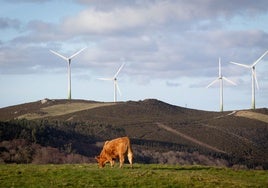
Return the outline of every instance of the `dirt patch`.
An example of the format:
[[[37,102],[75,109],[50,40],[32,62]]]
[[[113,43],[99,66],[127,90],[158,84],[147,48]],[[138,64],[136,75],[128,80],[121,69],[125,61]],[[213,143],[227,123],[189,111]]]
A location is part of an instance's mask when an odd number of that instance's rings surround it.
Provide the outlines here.
[[[235,114],[235,116],[244,117],[246,118],[258,120],[263,122],[268,123],[268,115],[263,114],[249,111],[237,111]]]

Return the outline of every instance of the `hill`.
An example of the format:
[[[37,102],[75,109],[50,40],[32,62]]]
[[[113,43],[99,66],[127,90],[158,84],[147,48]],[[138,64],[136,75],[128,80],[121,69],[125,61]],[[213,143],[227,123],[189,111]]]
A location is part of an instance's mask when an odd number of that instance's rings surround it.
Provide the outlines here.
[[[114,103],[108,103],[80,100],[55,100],[45,99],[40,101],[13,106],[0,109],[0,132],[1,138],[0,149],[2,162],[24,162],[45,163],[49,162],[56,163],[93,161],[95,156],[100,152],[103,141],[125,135],[129,136],[133,144],[136,162],[147,163],[195,164],[234,166],[242,166],[252,168],[268,168],[268,109],[247,110],[232,112],[211,112],[184,108],[172,105],[153,99],[148,99],[141,101],[133,101]],[[44,157],[53,153],[54,157]]]

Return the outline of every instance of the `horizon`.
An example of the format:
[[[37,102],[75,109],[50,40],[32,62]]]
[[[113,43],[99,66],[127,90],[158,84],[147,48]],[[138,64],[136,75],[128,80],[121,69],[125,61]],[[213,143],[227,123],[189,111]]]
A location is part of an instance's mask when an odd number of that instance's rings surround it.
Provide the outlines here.
[[[211,112],[220,112],[222,111],[216,110],[207,110],[192,108],[186,107],[188,106],[183,106],[175,105],[171,103],[154,98],[148,98],[141,100],[137,100],[119,101],[115,102],[111,101],[106,101],[108,102],[103,101],[99,101],[83,99],[77,99],[79,98],[73,99],[69,99],[51,98],[46,98],[37,100],[33,101],[30,101],[28,102],[11,105],[10,106],[0,107],[0,109],[6,108],[13,107],[20,105],[23,105],[31,103],[36,103],[41,102],[43,105],[42,101],[45,100],[53,101],[62,100],[67,101],[65,102],[71,101],[75,102],[76,101],[81,101],[101,103],[112,103],[119,104],[131,102],[143,102],[147,100],[154,100],[162,102],[169,105],[192,110],[204,111]],[[242,109],[224,110],[223,112],[231,112],[253,110],[250,108],[246,108],[248,109]],[[265,107],[261,107],[263,108],[256,108],[256,110],[261,109],[268,109]]]

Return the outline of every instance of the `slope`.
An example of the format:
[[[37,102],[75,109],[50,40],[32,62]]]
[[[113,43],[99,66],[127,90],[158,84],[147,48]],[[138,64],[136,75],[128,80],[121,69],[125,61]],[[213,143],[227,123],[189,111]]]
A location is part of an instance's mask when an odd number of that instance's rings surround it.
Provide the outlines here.
[[[104,106],[114,105],[114,103],[104,103],[91,101],[81,100],[54,100],[44,99],[39,101],[15,106],[8,107],[0,109],[0,119],[4,120],[15,119],[29,119],[29,120],[46,118],[48,117],[59,116],[89,109],[96,108]]]
[[[261,165],[267,168],[268,148],[268,136],[267,109],[259,109],[253,112],[246,110],[242,112],[213,112],[190,109],[175,106],[153,99],[148,99],[141,101],[133,101],[114,103],[104,103],[92,101],[76,100],[50,100],[48,99],[44,100],[0,109],[0,121],[10,122],[19,119],[12,123],[12,126],[17,126],[17,124],[26,124],[27,129],[23,128],[16,128],[22,132],[18,133],[10,130],[11,126],[2,125],[1,138],[18,139],[24,137],[20,135],[26,135],[32,140],[42,145],[55,147],[61,149],[71,144],[71,151],[90,157],[92,157],[101,150],[102,142],[108,139],[112,139],[116,137],[128,135],[131,139],[136,151],[135,159],[141,162],[159,162],[164,163],[175,157],[174,163],[182,161],[183,156],[186,156],[182,163],[192,161],[189,163],[196,163],[198,159],[193,159],[196,155],[206,157],[205,160],[214,160],[213,164],[222,159],[228,161],[229,165],[238,164],[245,164],[250,167]],[[92,147],[92,151],[87,149]],[[31,121],[25,121],[26,118]],[[9,130],[11,133],[7,136]]]

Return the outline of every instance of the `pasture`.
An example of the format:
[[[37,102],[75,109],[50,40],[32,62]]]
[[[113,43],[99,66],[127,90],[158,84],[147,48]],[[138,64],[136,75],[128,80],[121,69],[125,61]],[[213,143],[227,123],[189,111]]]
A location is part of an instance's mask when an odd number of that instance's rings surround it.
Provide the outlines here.
[[[191,166],[169,165],[151,164],[147,165],[143,164],[134,164],[134,168],[132,170],[127,163],[123,169],[118,169],[118,163],[113,169],[108,166],[102,169],[98,169],[97,164],[87,164],[49,165],[20,164],[0,165],[0,187],[268,187],[268,171],[260,170],[237,170],[226,168],[203,166]]]

